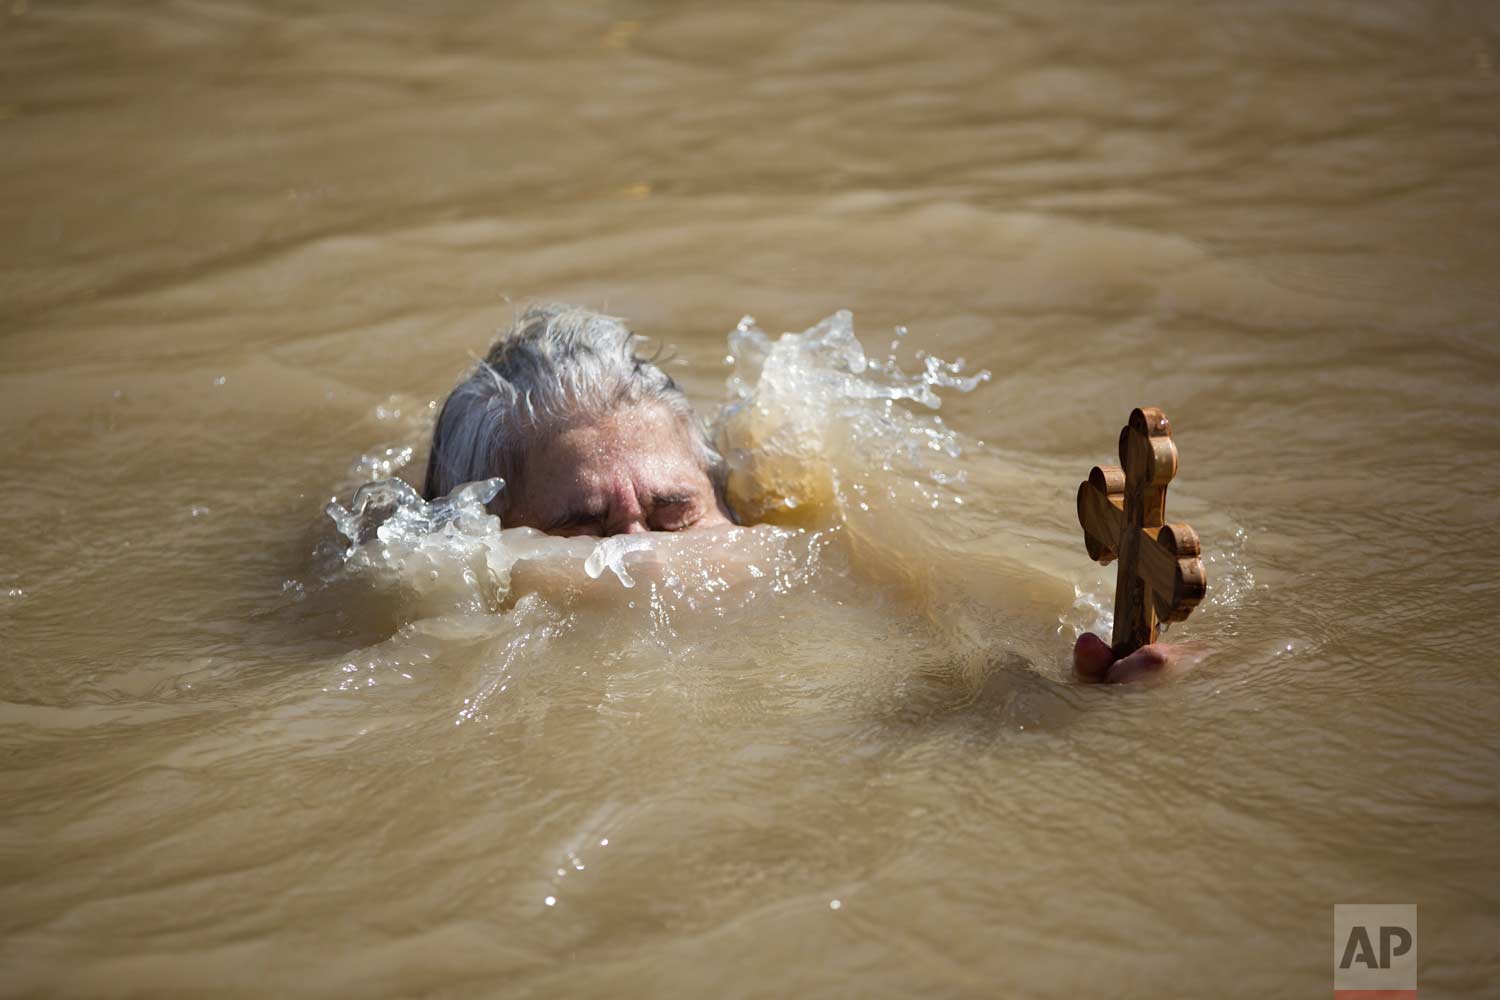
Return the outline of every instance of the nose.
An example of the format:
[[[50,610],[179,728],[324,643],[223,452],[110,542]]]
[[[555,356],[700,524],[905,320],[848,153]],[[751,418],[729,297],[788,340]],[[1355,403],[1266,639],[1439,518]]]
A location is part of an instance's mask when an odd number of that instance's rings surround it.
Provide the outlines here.
[[[647,516],[636,494],[633,483],[628,480],[621,480],[612,486],[610,502],[610,516],[605,526],[608,535],[641,533],[650,530],[646,523]]]

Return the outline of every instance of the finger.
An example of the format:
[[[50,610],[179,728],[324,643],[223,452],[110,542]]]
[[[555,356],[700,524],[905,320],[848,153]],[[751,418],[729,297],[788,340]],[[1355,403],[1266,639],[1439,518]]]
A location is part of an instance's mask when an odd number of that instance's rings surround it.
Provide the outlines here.
[[[1091,633],[1086,633],[1078,637],[1073,654],[1073,664],[1076,675],[1082,680],[1089,683],[1103,683],[1114,659],[1111,649],[1102,639]]]
[[[1107,669],[1106,679],[1108,683],[1134,683],[1162,679],[1174,672],[1170,648],[1159,644],[1147,645],[1115,662]]]

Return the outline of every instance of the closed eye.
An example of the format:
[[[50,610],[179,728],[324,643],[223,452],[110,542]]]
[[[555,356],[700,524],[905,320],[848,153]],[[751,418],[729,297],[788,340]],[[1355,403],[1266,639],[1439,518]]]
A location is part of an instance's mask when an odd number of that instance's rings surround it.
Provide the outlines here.
[[[603,513],[586,510],[576,510],[567,513],[551,521],[543,530],[548,534],[573,535],[602,535]]]
[[[689,527],[701,518],[701,512],[695,497],[689,494],[659,494],[653,496],[652,527],[660,531],[681,531]]]

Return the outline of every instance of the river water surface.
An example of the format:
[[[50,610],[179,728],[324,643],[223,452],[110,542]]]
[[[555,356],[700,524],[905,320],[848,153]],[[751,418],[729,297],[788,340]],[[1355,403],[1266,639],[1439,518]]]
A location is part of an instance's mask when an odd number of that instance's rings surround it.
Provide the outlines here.
[[[1326,996],[1334,903],[1418,903],[1423,995],[1479,995],[1500,975],[1495,496],[1500,487],[1500,7],[1475,2],[1003,4],[350,4],[8,0],[0,16],[0,649],[0,995],[863,996]],[[414,503],[364,545],[348,546],[323,508],[368,480],[420,475],[434,405],[524,303],[572,301],[628,317],[721,430],[742,509],[773,524],[604,549],[501,528],[470,495],[438,532]],[[1106,627],[1113,572],[1087,562],[1072,493],[1137,404],[1169,412],[1182,458],[1168,510],[1203,536],[1210,596],[1171,636],[1207,650],[1198,669],[1163,687],[1093,689],[1071,681],[1067,653],[1079,630]]]

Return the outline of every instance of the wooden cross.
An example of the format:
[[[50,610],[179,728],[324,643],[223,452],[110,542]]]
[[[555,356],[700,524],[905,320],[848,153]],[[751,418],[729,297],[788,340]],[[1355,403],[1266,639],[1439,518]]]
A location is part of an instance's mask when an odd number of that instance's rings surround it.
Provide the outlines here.
[[[1187,524],[1163,524],[1167,489],[1178,468],[1178,456],[1167,416],[1158,407],[1135,408],[1119,438],[1120,467],[1096,466],[1078,489],[1077,507],[1089,557],[1104,564],[1119,558],[1111,649],[1119,658],[1157,640],[1158,621],[1184,621],[1207,592],[1198,535]]]

